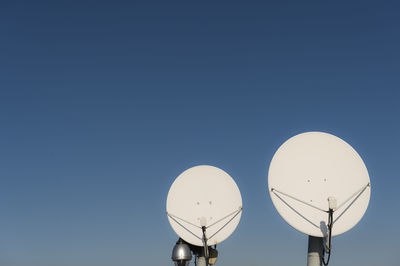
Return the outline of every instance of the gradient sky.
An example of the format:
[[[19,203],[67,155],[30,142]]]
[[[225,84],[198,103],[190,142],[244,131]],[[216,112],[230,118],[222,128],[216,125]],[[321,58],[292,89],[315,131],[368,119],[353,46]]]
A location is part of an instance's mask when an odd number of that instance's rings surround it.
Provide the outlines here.
[[[177,237],[170,227],[165,212],[165,202],[170,185],[182,171],[199,164],[210,164],[223,169],[233,177],[241,190],[244,209],[240,224],[231,237],[219,245],[220,257],[217,266],[285,266],[306,264],[307,236],[290,227],[276,212],[267,193],[267,171],[274,152],[286,139],[301,132],[318,130],[334,134],[351,144],[360,154],[369,170],[372,186],[371,201],[365,216],[357,226],[345,234],[334,238],[330,265],[355,266],[398,265],[400,162],[400,22],[399,1],[69,1],[2,1],[0,7],[0,266],[171,266],[170,254]]]

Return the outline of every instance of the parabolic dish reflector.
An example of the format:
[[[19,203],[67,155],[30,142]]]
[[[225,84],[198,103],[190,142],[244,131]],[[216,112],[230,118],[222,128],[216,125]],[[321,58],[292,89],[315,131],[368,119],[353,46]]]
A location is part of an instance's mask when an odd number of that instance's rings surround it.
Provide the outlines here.
[[[328,212],[329,208],[328,201],[330,197],[336,200],[336,209],[333,214],[333,223],[332,236],[341,234],[349,230],[357,224],[363,216],[368,206],[371,188],[367,168],[359,155],[348,143],[333,135],[321,132],[307,132],[295,136],[283,143],[274,155],[269,168],[268,177],[269,194],[275,207],[284,220],[297,230],[309,235],[319,237],[327,236]]]
[[[185,241],[197,246],[203,246],[203,235],[202,226],[206,226],[206,231],[207,245],[209,246],[220,243],[230,236],[236,228],[240,220],[242,207],[242,200],[240,192],[235,182],[227,173],[220,169],[212,166],[202,165],[190,168],[177,177],[170,189],[167,197],[166,208],[168,219],[174,231]]]

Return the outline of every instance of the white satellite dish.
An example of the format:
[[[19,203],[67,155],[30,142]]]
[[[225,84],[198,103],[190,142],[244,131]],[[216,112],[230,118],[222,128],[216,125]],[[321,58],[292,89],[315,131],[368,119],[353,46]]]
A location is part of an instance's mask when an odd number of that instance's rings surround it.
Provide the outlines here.
[[[236,228],[240,220],[242,208],[242,200],[240,192],[235,182],[227,173],[220,169],[212,166],[202,165],[188,169],[176,178],[169,191],[166,203],[166,210],[170,224],[173,229],[182,239],[191,244],[197,246],[210,246],[220,243],[230,236]],[[203,228],[204,230],[206,242],[204,242]]]
[[[341,139],[330,134],[319,132],[307,132],[295,136],[286,141],[276,152],[271,162],[268,175],[269,194],[275,207],[284,220],[297,230],[314,237],[326,237],[328,233],[328,214],[330,207],[333,211],[333,223],[331,236],[339,235],[349,230],[357,224],[363,216],[368,206],[370,195],[370,181],[367,169],[359,154],[347,143]]]

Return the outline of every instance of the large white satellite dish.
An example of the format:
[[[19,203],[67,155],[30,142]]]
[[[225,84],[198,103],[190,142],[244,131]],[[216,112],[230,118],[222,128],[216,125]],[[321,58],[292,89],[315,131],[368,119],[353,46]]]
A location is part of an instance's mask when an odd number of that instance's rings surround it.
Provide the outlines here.
[[[295,136],[286,141],[276,152],[271,162],[268,175],[269,194],[275,207],[284,220],[296,229],[311,236],[320,237],[326,237],[328,233],[328,209],[333,208],[333,223],[331,236],[339,235],[349,230],[357,224],[363,216],[368,206],[370,195],[370,181],[367,169],[359,154],[347,143],[341,139],[330,134],[319,132],[307,132]]]
[[[171,187],[168,194],[166,204],[166,210],[170,224],[174,231],[183,239],[193,245],[200,246],[209,246],[217,244],[223,241],[231,235],[236,228],[240,220],[242,207],[242,200],[240,192],[235,182],[227,173],[220,169],[212,166],[205,165],[201,165],[188,169],[176,178]],[[204,241],[204,231],[206,238],[206,243]]]

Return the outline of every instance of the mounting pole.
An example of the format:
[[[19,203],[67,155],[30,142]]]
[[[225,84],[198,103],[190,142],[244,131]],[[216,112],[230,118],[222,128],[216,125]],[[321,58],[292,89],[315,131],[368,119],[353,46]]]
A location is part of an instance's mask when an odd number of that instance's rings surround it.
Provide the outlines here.
[[[206,259],[204,256],[200,255],[199,257],[198,255],[196,262],[196,266],[207,266]]]
[[[320,237],[309,236],[308,241],[308,249],[307,266],[322,266],[322,261],[324,253],[323,254],[324,244],[324,238]]]

